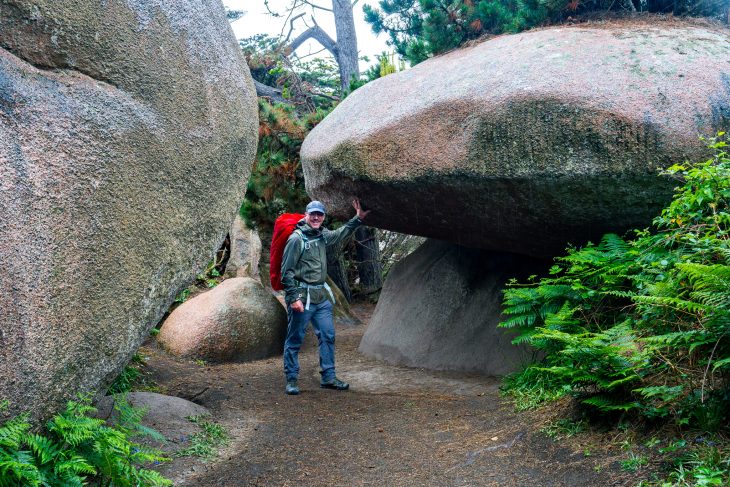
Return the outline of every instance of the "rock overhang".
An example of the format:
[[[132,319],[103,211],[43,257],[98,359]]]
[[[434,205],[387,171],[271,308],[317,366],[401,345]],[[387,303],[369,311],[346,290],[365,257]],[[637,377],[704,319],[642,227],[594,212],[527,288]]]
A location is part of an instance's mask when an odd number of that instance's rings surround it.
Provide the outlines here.
[[[629,23],[615,28],[585,27],[548,29],[498,38],[424,62],[410,70],[376,80],[351,94],[307,136],[301,151],[308,191],[342,216],[348,211],[348,198],[356,194],[372,210],[368,223],[379,227],[451,241],[464,245],[550,257],[570,243],[581,244],[606,232],[646,226],[671,196],[673,182],[658,175],[659,169],[676,162],[704,157],[707,153],[698,135],[710,135],[730,122],[727,77],[730,43],[726,30],[676,22],[668,26]]]

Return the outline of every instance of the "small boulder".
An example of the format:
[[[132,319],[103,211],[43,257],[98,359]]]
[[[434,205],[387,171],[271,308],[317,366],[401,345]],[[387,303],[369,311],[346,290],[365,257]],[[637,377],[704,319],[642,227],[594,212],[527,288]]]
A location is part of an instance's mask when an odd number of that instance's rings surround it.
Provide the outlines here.
[[[129,392],[126,397],[129,404],[134,407],[141,408],[146,411],[141,421],[143,425],[156,431],[164,436],[168,440],[164,442],[158,441],[148,437],[138,438],[143,444],[160,449],[166,453],[170,453],[188,444],[192,435],[200,431],[200,427],[187,418],[197,416],[210,416],[210,411],[205,407],[179,397],[171,396],[150,392]],[[116,398],[112,396],[105,396],[95,406],[97,410],[97,418],[114,421],[119,415],[114,409]]]
[[[232,224],[229,232],[230,244],[230,256],[226,266],[225,275],[231,277],[249,277],[260,280],[259,269],[259,265],[262,248],[262,243],[257,231],[248,227],[241,216],[237,214]]]
[[[278,301],[257,281],[251,278],[233,278],[224,281],[213,289],[187,301],[174,310],[163,324],[158,339],[165,349],[177,356],[214,362],[249,361],[268,357],[282,353],[287,324],[286,313]]]
[[[392,268],[381,292],[380,299],[359,347],[361,353],[392,364],[439,370],[467,371],[493,375],[503,375],[514,371],[534,357],[529,349],[511,344],[512,335],[495,327],[503,318],[501,314],[502,290],[505,283],[510,277],[522,277],[542,271],[548,266],[544,261],[516,255],[468,248],[435,240],[427,240],[423,245]]]

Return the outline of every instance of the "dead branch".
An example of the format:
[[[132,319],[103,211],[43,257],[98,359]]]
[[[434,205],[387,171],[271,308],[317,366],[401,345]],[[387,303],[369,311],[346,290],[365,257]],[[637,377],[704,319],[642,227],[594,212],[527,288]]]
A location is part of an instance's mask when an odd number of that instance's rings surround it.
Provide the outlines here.
[[[272,102],[287,103],[289,102],[282,95],[282,90],[280,89],[269,86],[254,80],[257,96],[269,98]]]
[[[282,42],[284,43],[288,42],[289,39],[294,29],[294,22],[299,18],[300,18],[305,15],[304,11],[296,16],[290,19],[290,28],[288,33],[284,41]]]
[[[314,26],[308,29],[297,37],[288,47],[292,52],[295,50],[308,39],[314,39],[318,42],[325,48],[337,59],[339,54],[336,42],[320,27],[315,22]]]
[[[305,4],[310,5],[311,7],[319,9],[330,12],[333,12],[333,10],[325,7],[322,7],[313,3],[308,0],[303,0]]]

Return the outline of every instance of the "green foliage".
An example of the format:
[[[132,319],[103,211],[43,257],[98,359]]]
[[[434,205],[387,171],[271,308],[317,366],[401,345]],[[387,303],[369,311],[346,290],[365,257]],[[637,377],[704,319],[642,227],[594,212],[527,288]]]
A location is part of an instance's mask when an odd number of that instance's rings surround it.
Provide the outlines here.
[[[301,212],[310,199],[305,190],[303,173],[300,165],[299,150],[306,135],[327,114],[321,110],[302,116],[297,113],[294,107],[281,104],[272,105],[267,100],[259,99],[259,140],[257,156],[249,181],[245,200],[241,208],[241,214],[248,225],[270,231],[276,218],[281,214],[287,212]]]
[[[691,451],[684,457],[677,460],[675,470],[668,476],[673,485],[687,485],[706,486],[717,485],[717,486],[730,484],[730,451],[724,451],[715,446],[704,446]]]
[[[282,68],[280,44],[276,38],[263,34],[259,34],[251,37],[239,40],[239,44],[246,60],[250,71],[253,78],[258,81],[269,86],[277,86]]]
[[[91,479],[104,486],[164,486],[173,484],[155,471],[139,468],[140,465],[168,460],[159,451],[147,448],[131,441],[132,437],[142,434],[151,435],[159,439],[162,435],[140,425],[140,421],[144,412],[130,406],[122,396],[117,396],[115,406],[120,418],[115,426],[107,426],[103,420],[91,417],[96,411],[91,405],[88,397],[68,402],[65,411],[53,417],[47,424],[47,435],[32,432],[27,413],[11,419],[0,426],[0,486],[43,486],[48,485],[81,486]]]
[[[192,435],[190,446],[177,452],[176,455],[180,457],[187,456],[197,456],[203,458],[210,458],[214,457],[217,449],[225,445],[229,442],[230,437],[221,425],[205,420],[205,416],[190,416],[187,419],[201,428],[201,431]]]
[[[331,110],[336,102],[343,97],[338,66],[331,58],[316,58],[307,61],[291,56],[287,46],[278,39],[264,34],[260,34],[239,41],[239,43],[252,75],[255,80],[268,86],[281,89],[283,97],[301,114],[319,110]]]
[[[677,440],[658,450],[658,455],[665,467],[662,475],[655,475],[655,479],[642,481],[638,486],[643,487],[688,487],[723,486],[730,485],[730,450],[717,445],[716,441],[702,437],[696,437],[694,445],[689,445],[686,440]],[[621,466],[626,469],[631,466],[630,462],[624,467],[625,460]]]
[[[365,18],[376,34],[385,33],[389,36],[389,42],[399,54],[414,65],[432,56],[457,47],[468,41],[482,36],[517,32],[547,23],[556,22],[577,14],[599,11],[626,11],[631,3],[637,11],[668,13],[679,15],[706,15],[719,17],[726,14],[727,4],[721,0],[691,0],[684,2],[669,0],[588,0],[584,1],[572,0],[380,0],[377,8],[367,4],[363,7]]]
[[[585,431],[586,427],[586,423],[583,421],[575,421],[565,418],[550,422],[540,430],[544,434],[555,441],[574,436]]]
[[[188,288],[187,288],[183,290],[175,297],[174,303],[181,304],[187,300],[191,292],[192,291]]]
[[[723,451],[715,446],[705,446],[690,451],[686,455],[675,460],[675,466],[668,479],[672,483],[664,483],[661,485],[694,486],[725,486],[730,484],[730,451]]]
[[[649,464],[649,460],[647,456],[639,454],[632,452],[628,452],[628,458],[620,462],[621,469],[628,472],[635,472],[641,468]]]
[[[144,372],[144,367],[146,363],[146,358],[139,354],[135,354],[130,361],[112,383],[106,393],[115,395],[128,393],[134,390],[140,391],[161,392],[159,386],[149,379]],[[160,333],[158,329],[154,329],[149,333],[154,336]]]
[[[550,392],[543,397],[569,392],[583,404],[601,411],[637,414],[645,418],[673,419],[676,423],[714,431],[726,426],[730,394],[728,380],[730,366],[730,159],[725,151],[726,143],[722,134],[710,144],[716,155],[708,161],[671,167],[665,173],[684,182],[676,191],[673,200],[654,221],[654,231],[636,231],[634,239],[626,240],[615,235],[606,235],[600,243],[569,251],[568,255],[557,259],[550,276],[525,285],[514,283],[505,292],[505,320],[500,326],[518,331],[515,343],[527,343],[545,352],[545,360],[506,382],[508,393],[525,395],[531,377],[540,376]]]
[[[110,386],[107,392],[109,394],[118,394],[130,392],[135,383],[139,380],[141,373],[139,369],[133,365],[127,365],[117,377]]]
[[[525,370],[523,373],[510,375],[505,377],[502,387],[500,388],[503,395],[508,395],[513,399],[515,406],[518,411],[522,411],[535,408],[545,402],[555,401],[571,391],[570,387],[561,385],[553,376],[537,367],[532,367]]]

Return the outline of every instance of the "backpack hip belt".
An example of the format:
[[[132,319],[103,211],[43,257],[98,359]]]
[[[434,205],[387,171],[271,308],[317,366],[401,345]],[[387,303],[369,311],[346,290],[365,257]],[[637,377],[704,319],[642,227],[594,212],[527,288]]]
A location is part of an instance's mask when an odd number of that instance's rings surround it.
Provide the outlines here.
[[[337,303],[336,302],[333,293],[330,286],[326,283],[316,285],[310,284],[304,282],[296,281],[298,287],[307,289],[307,297],[306,301],[305,310],[310,310],[310,289],[325,289],[329,294],[333,304]]]

